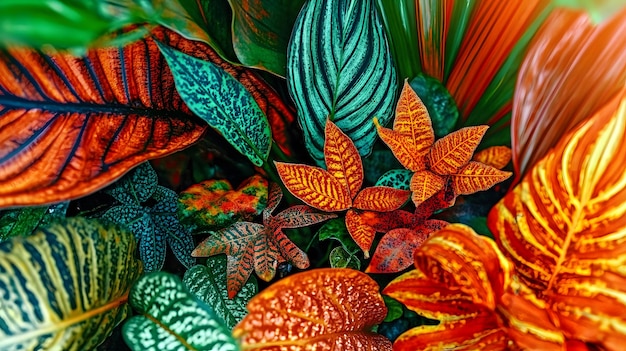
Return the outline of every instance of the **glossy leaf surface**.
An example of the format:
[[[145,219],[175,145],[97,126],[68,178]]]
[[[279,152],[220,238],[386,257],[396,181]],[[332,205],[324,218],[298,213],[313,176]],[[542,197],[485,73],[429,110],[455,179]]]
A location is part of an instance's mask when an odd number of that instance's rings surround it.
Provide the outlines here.
[[[0,242],[4,241],[15,236],[27,236],[33,233],[38,226],[48,224],[57,219],[65,217],[69,202],[64,202],[56,205],[32,207],[26,207],[0,211]]]
[[[360,261],[357,256],[348,252],[341,246],[337,246],[330,251],[328,259],[331,267],[334,268],[349,268],[359,270],[361,265]]]
[[[297,108],[299,121],[304,131],[305,144],[309,153],[320,166],[323,159],[324,127],[328,117],[351,138],[362,156],[369,154],[376,137],[371,120],[376,115],[384,126],[391,118],[395,95],[396,77],[392,59],[389,53],[384,31],[372,0],[313,0],[305,4],[296,21],[289,46],[287,79],[289,90]]]
[[[476,126],[463,128],[448,135],[438,140],[433,144],[429,154],[429,166],[432,171],[441,175],[447,175],[456,173],[459,169],[470,161],[488,126]]]
[[[134,258],[136,245],[131,233],[109,225],[104,226],[97,221],[78,218],[72,218],[41,229],[29,237],[17,237],[0,244],[0,293],[3,297],[0,303],[0,349],[7,350],[84,350],[95,349],[128,314],[126,303],[131,286],[141,273],[141,263]]]
[[[242,347],[248,350],[276,350],[277,348],[292,349],[303,347],[308,349],[358,351],[364,350],[391,351],[391,343],[385,338],[370,331],[373,326],[383,321],[387,311],[376,282],[363,273],[349,269],[327,269],[313,270],[292,275],[277,282],[261,292],[251,300],[248,306],[249,313],[233,331],[233,335],[241,340]]]

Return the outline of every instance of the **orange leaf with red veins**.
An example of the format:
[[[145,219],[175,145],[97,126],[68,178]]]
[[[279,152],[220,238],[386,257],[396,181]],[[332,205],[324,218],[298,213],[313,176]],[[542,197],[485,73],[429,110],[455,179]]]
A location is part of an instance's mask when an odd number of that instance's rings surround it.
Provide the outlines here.
[[[512,156],[512,152],[510,148],[505,146],[492,146],[474,154],[472,161],[482,162],[482,163],[495,168],[500,169],[504,168],[510,161]]]
[[[430,170],[441,175],[448,175],[456,173],[459,169],[470,161],[475,150],[489,126],[474,126],[463,128],[447,135],[434,143],[428,157]]]
[[[410,186],[412,193],[412,199],[416,207],[420,206],[423,202],[427,200],[444,188],[446,184],[446,179],[443,177],[426,170],[422,170],[414,173],[411,179]]]
[[[325,132],[324,157],[327,171],[342,184],[347,188],[351,199],[355,197],[362,185],[364,176],[362,162],[358,151],[351,139],[339,128],[328,119],[326,123]]]
[[[502,171],[496,168],[481,163],[479,162],[471,161],[459,170],[457,174],[452,175],[452,184],[455,194],[459,195],[462,194],[466,195],[489,189],[494,185],[505,180],[511,176],[511,172]]]
[[[406,79],[396,107],[396,113],[394,121],[393,130],[398,133],[410,136],[412,145],[411,149],[416,151],[418,156],[423,156],[427,154],[429,149],[433,144],[435,140],[434,132],[429,114],[426,107],[408,83]]]
[[[352,203],[348,190],[342,183],[325,170],[320,168],[307,165],[282,163],[283,162],[275,162],[278,173],[284,185],[293,195],[307,204],[322,211],[340,211],[345,210],[351,207]]]
[[[406,203],[412,193],[407,190],[402,190],[384,186],[374,186],[362,189],[357,195],[353,202],[353,207],[358,209],[371,211],[386,212],[396,210]]]
[[[273,284],[252,298],[247,307],[249,313],[233,330],[233,336],[239,339],[243,349],[253,351],[298,350],[325,350],[359,351],[363,350],[392,351],[391,342],[383,336],[370,332],[371,327],[382,322],[387,312],[385,305],[376,282],[362,272],[349,269],[330,269],[326,268],[307,271],[289,276]]]
[[[380,126],[376,118],[373,119],[376,126],[378,134],[381,139],[390,149],[399,162],[406,168],[412,171],[417,171],[425,169],[425,157],[431,145],[426,146],[424,151],[420,148],[415,148],[412,136],[406,134],[402,134],[393,130]]]
[[[362,250],[366,259],[369,258],[369,251],[373,242],[376,232],[376,230],[369,226],[363,219],[360,213],[354,210],[348,210],[345,216],[345,221],[346,227],[350,235],[355,242]]]
[[[489,214],[488,223],[500,246],[513,263],[520,280],[534,291],[568,338],[596,344],[597,348],[619,350],[626,344],[626,298],[626,276],[623,271],[626,258],[626,174],[624,167],[626,153],[626,88],[589,118],[561,139],[552,150],[530,170],[519,184],[500,201]]]

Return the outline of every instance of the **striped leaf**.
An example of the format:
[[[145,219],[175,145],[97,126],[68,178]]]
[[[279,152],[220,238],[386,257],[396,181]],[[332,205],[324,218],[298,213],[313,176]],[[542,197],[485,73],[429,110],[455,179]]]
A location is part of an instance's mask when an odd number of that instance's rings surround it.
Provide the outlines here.
[[[459,169],[470,161],[488,126],[475,126],[473,127],[466,127],[452,133],[438,140],[433,144],[428,157],[430,170],[441,175],[448,175],[456,173]]]
[[[512,156],[512,152],[510,148],[506,146],[492,146],[478,152],[474,154],[472,160],[476,161],[495,168],[500,169],[504,168],[511,160]]]
[[[221,68],[212,63],[195,58],[157,42],[159,47],[172,71],[177,90],[189,108],[197,115],[218,131],[236,149],[248,158],[255,166],[262,166],[268,157],[271,143],[271,132],[268,120],[250,93],[245,89],[243,85]]]
[[[333,123],[328,119],[325,126],[324,158],[326,166],[326,170],[345,187],[348,189],[350,198],[354,198],[362,186],[364,175],[362,162],[356,147],[350,138]]]
[[[452,186],[455,194],[471,194],[480,191],[486,190],[490,188],[494,185],[510,177],[513,174],[510,172],[506,172],[479,162],[471,161],[457,171],[457,173],[452,176]]]
[[[125,304],[131,286],[141,273],[141,263],[134,258],[136,245],[132,233],[110,226],[104,226],[97,221],[80,218],[71,218],[38,230],[30,237],[17,237],[0,244],[0,344],[1,350],[93,350],[111,333],[112,329],[126,317],[128,310]]]
[[[133,287],[130,295],[129,302],[139,314],[128,320],[123,327],[123,336],[128,346],[134,351],[193,350],[236,351],[239,349],[229,330],[211,308],[186,289],[178,277],[167,273],[157,272],[143,276]]]
[[[298,110],[298,118],[303,129],[307,150],[320,166],[323,159],[324,127],[328,117],[353,140],[361,155],[368,155],[376,138],[372,117],[377,116],[383,126],[391,120],[396,88],[396,74],[388,48],[383,27],[372,0],[313,0],[306,3],[296,20],[288,50],[287,75],[288,88]]]
[[[345,219],[346,227],[351,237],[364,253],[365,259],[369,258],[369,251],[373,242],[376,232],[376,230],[366,224],[362,215],[362,213],[351,209],[346,212]]]
[[[446,183],[446,179],[443,177],[427,170],[423,170],[414,173],[411,179],[410,186],[412,193],[412,199],[415,205],[419,207],[422,203],[430,198],[445,187]]]
[[[426,164],[424,155],[429,151],[432,144],[425,146],[426,150],[423,150],[424,146],[415,147],[416,144],[412,136],[395,131],[381,126],[376,118],[374,118],[374,123],[377,129],[377,133],[381,139],[390,149],[399,162],[406,168],[412,171],[417,171],[425,169]]]
[[[431,118],[425,105],[405,79],[403,88],[395,110],[395,117],[393,125],[393,131],[410,136],[412,144],[412,149],[416,150],[418,155],[424,156],[430,147],[434,143],[435,135],[433,130]]]
[[[402,190],[384,186],[374,186],[362,189],[357,195],[353,203],[353,207],[361,210],[385,212],[396,210],[404,205],[410,197],[411,192],[407,190]]]

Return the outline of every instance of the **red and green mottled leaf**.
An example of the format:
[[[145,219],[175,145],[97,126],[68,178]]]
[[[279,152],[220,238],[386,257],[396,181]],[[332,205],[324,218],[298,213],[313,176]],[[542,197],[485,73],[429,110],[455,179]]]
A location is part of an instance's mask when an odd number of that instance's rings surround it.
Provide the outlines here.
[[[347,210],[345,217],[345,221],[346,227],[349,233],[352,238],[361,249],[364,253],[365,259],[369,258],[369,251],[373,242],[376,232],[373,228],[364,223],[360,213],[354,210]]]
[[[340,211],[345,210],[351,207],[352,201],[349,195],[348,190],[342,183],[326,171],[320,168],[306,165],[275,162],[278,173],[285,187],[295,196],[307,204],[322,211]]]
[[[412,199],[416,207],[419,206],[424,202],[443,189],[446,184],[446,179],[443,177],[427,170],[423,170],[414,173],[411,179],[410,186],[412,193]]]
[[[400,133],[390,129],[382,127],[375,117],[374,122],[376,126],[378,134],[381,139],[390,149],[399,162],[406,168],[412,171],[417,171],[425,169],[425,154],[428,152],[430,145],[426,147],[426,152],[420,149],[415,149],[412,137],[409,135]]]
[[[478,152],[474,154],[472,160],[482,163],[495,168],[500,169],[504,168],[510,161],[512,156],[512,152],[510,148],[506,146],[493,146]]]
[[[433,145],[428,157],[430,170],[441,175],[448,175],[456,173],[459,169],[470,161],[475,150],[489,126],[475,126],[473,127],[466,127],[452,133],[436,141]]]
[[[332,122],[328,118],[325,127],[324,157],[327,171],[342,184],[347,188],[351,199],[355,197],[362,185],[364,176],[362,163],[359,153],[351,139],[340,129]]]
[[[456,174],[452,175],[452,184],[455,194],[471,194],[480,191],[486,190],[490,188],[494,185],[510,177],[513,174],[510,172],[502,171],[490,166],[488,166],[479,162],[470,161],[467,165],[463,166]]]
[[[268,287],[253,298],[248,305],[249,314],[233,329],[233,336],[239,339],[243,348],[253,351],[263,351],[276,350],[278,346],[287,349],[300,349],[304,344],[308,348],[319,350],[332,350],[357,351],[366,350],[391,351],[391,342],[380,335],[370,332],[371,327],[383,321],[387,311],[377,283],[365,274],[352,269],[328,268],[308,271],[289,276]]]
[[[353,207],[362,210],[385,212],[392,211],[397,209],[404,205],[411,195],[410,191],[383,186],[375,186],[362,189],[357,195],[353,202]]]

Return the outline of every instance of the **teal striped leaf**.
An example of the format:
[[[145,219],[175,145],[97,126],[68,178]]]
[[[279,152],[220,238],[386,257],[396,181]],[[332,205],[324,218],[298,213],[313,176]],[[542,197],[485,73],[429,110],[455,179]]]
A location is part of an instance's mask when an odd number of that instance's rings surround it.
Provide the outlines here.
[[[99,221],[80,218],[70,218],[46,227],[27,237],[16,237],[0,244],[0,338],[0,350],[94,350],[126,316],[128,311],[127,300],[130,288],[142,271],[140,260],[135,259],[136,244],[131,233],[109,225],[102,225]]]
[[[188,55],[157,42],[172,72],[177,90],[188,107],[198,116],[221,133],[223,137],[241,153],[250,159],[253,164],[260,167],[266,161],[269,154],[271,143],[271,132],[268,120],[250,93],[246,90],[242,84],[221,68],[208,61],[203,61]]]
[[[139,314],[126,322],[123,327],[124,340],[133,351],[195,350],[234,351],[240,350],[229,330],[211,308],[186,289],[178,277],[167,273],[156,272],[143,276],[132,289],[129,302]]]
[[[230,330],[247,314],[246,306],[248,302],[258,292],[257,282],[255,277],[251,276],[238,293],[233,299],[229,299],[227,289],[227,274],[226,269],[227,261],[226,256],[222,255],[208,257],[206,265],[197,265],[188,270],[183,277],[183,282],[189,290],[193,293],[200,299],[212,307],[217,316],[221,317]]]
[[[309,152],[319,165],[323,165],[324,126],[328,117],[351,138],[362,156],[369,154],[376,139],[376,133],[372,118],[376,116],[382,125],[386,125],[392,117],[397,87],[396,73],[386,40],[384,29],[372,0],[311,0],[306,3],[297,18],[288,49],[287,81],[289,90],[297,108],[299,121],[304,131],[305,144]]]

